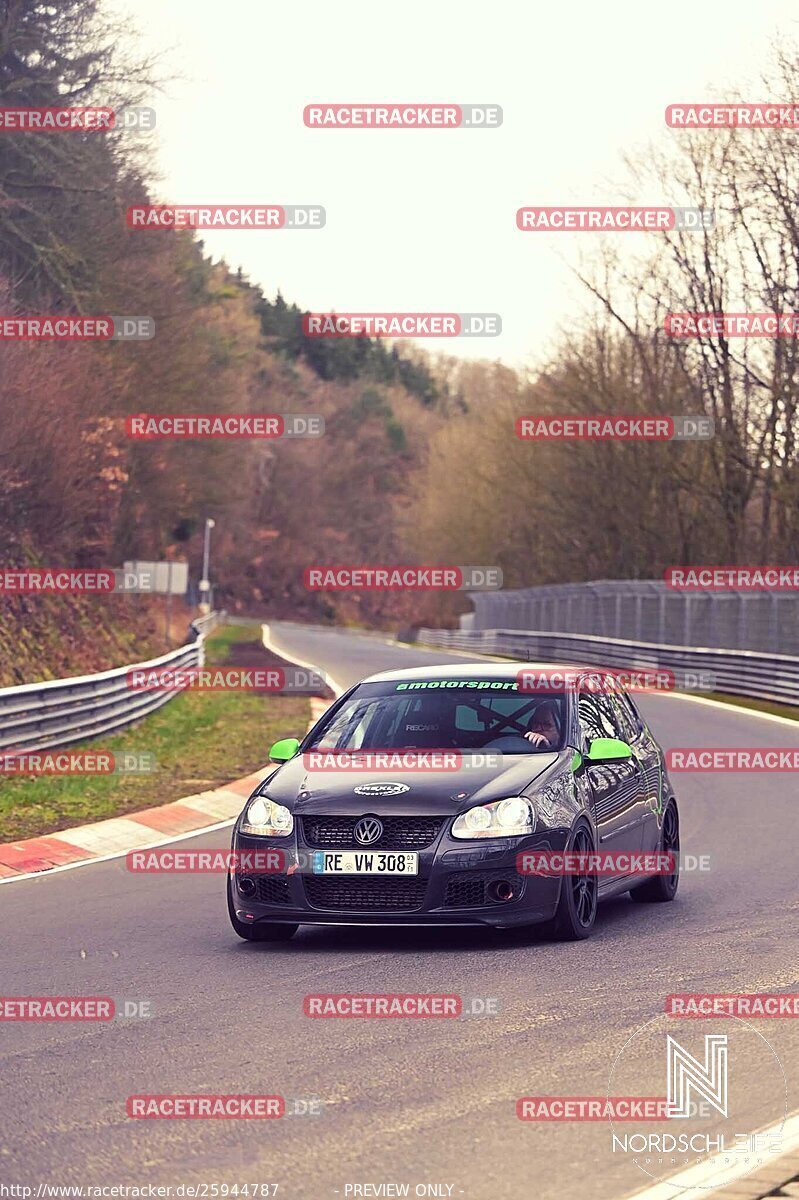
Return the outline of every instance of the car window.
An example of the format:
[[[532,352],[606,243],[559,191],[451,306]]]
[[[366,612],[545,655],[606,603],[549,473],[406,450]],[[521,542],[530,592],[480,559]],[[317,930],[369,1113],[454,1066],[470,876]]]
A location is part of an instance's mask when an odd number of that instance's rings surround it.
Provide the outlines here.
[[[458,703],[455,709],[455,725],[457,729],[470,730],[483,730],[503,733],[525,731],[541,705],[548,703],[561,715],[563,702],[562,697],[549,697],[544,701],[531,697],[470,697],[468,702]]]
[[[646,723],[640,711],[634,701],[631,695],[625,692],[623,694],[626,706],[630,711],[634,722],[639,733],[643,733],[647,728]]]
[[[613,702],[609,694],[601,691],[580,692],[578,703],[578,715],[586,739],[590,742],[598,738],[624,738],[620,728]]]
[[[375,720],[382,703],[378,698],[367,704],[352,698],[336,715],[316,743],[319,749],[338,749],[345,747],[352,749],[360,748],[363,744],[366,731]]]
[[[549,693],[543,698],[535,696],[475,697],[457,704],[455,711],[455,728],[458,733],[483,733],[487,739],[505,736],[522,736],[530,730],[545,729],[549,730],[549,744],[552,749],[560,745],[566,710],[565,699],[562,695]]]
[[[413,692],[374,694],[373,688],[389,689],[400,684],[362,685],[318,731],[309,745],[326,750],[436,748],[480,749],[502,738],[515,738],[513,753],[532,753],[559,748],[563,741],[566,710],[565,694],[527,695],[513,691],[497,694],[499,687],[512,687],[510,681],[496,681],[497,691],[487,693],[495,682],[467,681],[452,688],[437,687]],[[525,740],[528,731],[535,736]]]
[[[617,716],[623,739],[630,744],[637,739],[642,731],[641,723],[626,694],[620,689],[614,693]]]
[[[456,706],[455,715],[455,725],[457,730],[472,731],[483,731],[485,727],[484,721],[479,718],[475,709],[472,705],[464,704],[460,704]]]

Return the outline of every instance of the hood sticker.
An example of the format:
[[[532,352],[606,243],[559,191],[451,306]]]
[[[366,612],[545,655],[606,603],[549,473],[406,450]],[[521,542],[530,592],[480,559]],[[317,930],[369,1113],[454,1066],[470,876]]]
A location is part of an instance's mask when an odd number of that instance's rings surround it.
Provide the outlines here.
[[[407,792],[411,789],[408,784],[389,782],[377,782],[373,783],[368,783],[357,786],[353,789],[355,794],[359,795],[374,796],[392,796]]]

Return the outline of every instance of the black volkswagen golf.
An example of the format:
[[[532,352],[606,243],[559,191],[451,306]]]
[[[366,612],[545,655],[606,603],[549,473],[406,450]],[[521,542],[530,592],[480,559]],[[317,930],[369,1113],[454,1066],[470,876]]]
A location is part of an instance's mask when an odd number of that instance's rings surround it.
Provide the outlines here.
[[[234,931],[248,941],[283,941],[293,936],[300,924],[369,925],[543,926],[555,939],[582,939],[592,933],[598,901],[627,891],[635,901],[671,901],[679,878],[679,815],[662,752],[632,700],[613,675],[590,668],[563,668],[527,663],[480,663],[386,672],[368,677],[340,697],[302,739],[282,739],[269,752],[275,769],[250,797],[232,832],[235,869],[228,877],[228,908]]]

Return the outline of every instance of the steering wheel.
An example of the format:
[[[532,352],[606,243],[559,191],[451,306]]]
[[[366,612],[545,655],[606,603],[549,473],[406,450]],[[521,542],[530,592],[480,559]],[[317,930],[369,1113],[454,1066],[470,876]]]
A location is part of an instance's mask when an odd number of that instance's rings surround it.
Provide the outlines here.
[[[498,737],[487,743],[481,748],[484,750],[495,750],[508,753],[530,753],[534,751],[535,747],[521,735],[510,734]]]

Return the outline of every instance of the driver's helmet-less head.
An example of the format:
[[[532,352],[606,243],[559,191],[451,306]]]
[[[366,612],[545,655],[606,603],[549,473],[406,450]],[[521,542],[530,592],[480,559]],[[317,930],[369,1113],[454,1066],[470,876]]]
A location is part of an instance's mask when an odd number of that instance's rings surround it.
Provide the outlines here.
[[[560,701],[548,699],[540,703],[533,712],[530,724],[530,729],[535,732],[540,732],[559,741],[562,727],[562,717]]]

